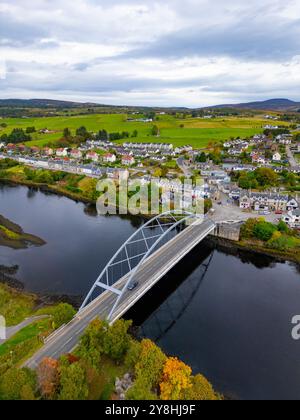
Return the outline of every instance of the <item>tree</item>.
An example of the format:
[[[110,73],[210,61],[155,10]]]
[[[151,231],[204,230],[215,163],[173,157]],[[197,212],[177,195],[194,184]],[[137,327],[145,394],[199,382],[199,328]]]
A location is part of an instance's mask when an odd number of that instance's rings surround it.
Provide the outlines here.
[[[214,391],[212,386],[205,377],[199,374],[192,378],[192,382],[191,386],[184,390],[182,394],[182,400],[199,401],[211,401],[218,400],[218,398],[215,392]]]
[[[104,337],[104,351],[106,355],[110,356],[113,360],[120,361],[124,356],[129,349],[130,339],[128,332],[129,327],[132,325],[132,321],[117,320],[107,331]]]
[[[273,234],[277,229],[273,224],[265,221],[260,221],[262,222],[257,223],[255,227],[254,228],[254,236],[258,239],[262,240],[263,241],[268,241],[272,238]]]
[[[89,326],[81,339],[78,351],[78,355],[89,363],[94,368],[98,369],[100,364],[101,356],[104,352],[104,337],[108,328],[108,324],[104,322],[99,319],[95,319]]]
[[[97,135],[97,139],[101,141],[107,141],[108,139],[108,134],[106,130],[100,130]]]
[[[250,218],[242,225],[241,230],[241,238],[247,239],[255,237],[254,236],[254,230],[257,224],[258,224],[258,220],[254,218]]]
[[[152,128],[151,133],[152,136],[154,136],[158,137],[160,132],[158,126],[154,125]]]
[[[205,199],[204,202],[204,213],[206,214],[212,209],[213,205],[212,200],[210,199]]]
[[[191,381],[191,376],[192,372],[191,368],[176,358],[168,358],[164,366],[162,382],[160,383],[161,399],[164,400],[178,400],[183,392],[192,386]]]
[[[132,136],[134,138],[138,137],[138,131],[136,130],[134,130]]]
[[[33,395],[36,389],[36,377],[34,372],[27,368],[19,369],[15,368],[11,368],[2,375],[0,381],[0,398],[4,400],[21,400],[24,395],[25,391],[24,387],[27,386],[27,391],[29,386]]]
[[[278,185],[278,176],[272,169],[268,168],[258,168],[255,172],[255,176],[258,183],[261,187],[275,186]]]
[[[27,127],[26,130],[27,135],[28,134],[35,133],[36,131],[35,127]]]
[[[87,129],[85,129],[87,128],[83,126],[79,128],[76,131],[76,136],[78,136],[84,138],[85,141],[89,136],[89,133]]]
[[[62,366],[61,369],[60,380],[61,390],[59,395],[59,399],[62,400],[74,401],[75,400],[86,400],[89,392],[88,389],[85,372],[81,365],[77,362],[68,366]]]
[[[205,163],[207,161],[207,157],[205,153],[203,151],[201,154],[196,157],[196,161],[200,163]]]
[[[146,339],[141,342],[141,351],[139,360],[135,367],[135,372],[137,379],[141,380],[151,389],[158,385],[160,381],[163,370],[164,364],[166,360],[166,356],[159,347],[154,344],[150,339]]]
[[[71,321],[74,316],[75,316],[76,312],[72,306],[66,303],[62,303],[58,305],[57,305],[54,311],[53,315],[53,319],[54,325],[56,329],[61,327],[62,325],[66,324]]]
[[[141,343],[135,340],[130,341],[128,350],[126,354],[124,364],[127,370],[132,371],[134,371],[135,366],[139,360],[140,356],[142,350]]]
[[[18,128],[14,128],[16,129],[13,129],[10,135],[8,135],[7,140],[8,143],[14,143],[12,144],[22,143],[28,141],[32,140],[31,139],[30,135],[26,135],[23,129]]]
[[[65,128],[63,131],[63,137],[64,139],[68,139],[71,138],[72,135],[71,132],[69,128]]]
[[[48,358],[44,358],[40,364],[37,370],[38,383],[41,394],[45,399],[50,400],[54,399],[58,391],[60,378],[59,373],[59,364],[56,360]]]
[[[282,220],[278,223],[277,228],[279,232],[288,234],[290,231],[290,230],[288,226],[283,220]]]
[[[153,401],[158,399],[157,395],[152,391],[147,383],[141,379],[137,379],[134,384],[129,390],[126,395],[126,399],[128,400],[137,401]]]

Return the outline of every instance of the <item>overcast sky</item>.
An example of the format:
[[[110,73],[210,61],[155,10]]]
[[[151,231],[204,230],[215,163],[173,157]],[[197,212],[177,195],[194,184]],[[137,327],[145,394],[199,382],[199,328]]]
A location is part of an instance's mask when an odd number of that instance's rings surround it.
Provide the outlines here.
[[[240,102],[281,97],[300,100],[300,0],[294,0],[185,0],[0,0],[0,98],[51,98],[115,104],[199,107],[212,104]]]

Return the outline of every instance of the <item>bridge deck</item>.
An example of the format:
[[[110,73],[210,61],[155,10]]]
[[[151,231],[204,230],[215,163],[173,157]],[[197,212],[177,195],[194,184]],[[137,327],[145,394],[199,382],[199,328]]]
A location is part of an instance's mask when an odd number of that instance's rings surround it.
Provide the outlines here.
[[[120,318],[149,290],[197,245],[208,235],[214,230],[215,226],[213,222],[206,220],[201,224],[191,225],[159,249],[143,263],[136,274],[135,278],[139,283],[138,287],[133,291],[126,291],[113,317],[112,322]],[[31,368],[35,369],[44,357],[58,358],[62,355],[71,352],[77,344],[84,331],[90,322],[96,318],[107,319],[112,306],[116,299],[116,295],[109,291],[106,291],[96,299],[75,317],[69,324],[53,335],[40,351],[37,352],[25,365]],[[114,284],[114,287],[121,289],[128,279],[129,274]]]

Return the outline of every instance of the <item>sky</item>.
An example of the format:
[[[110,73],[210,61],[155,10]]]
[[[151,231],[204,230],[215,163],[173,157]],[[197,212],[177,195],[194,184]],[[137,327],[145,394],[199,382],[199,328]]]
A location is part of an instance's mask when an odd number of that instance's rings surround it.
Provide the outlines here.
[[[197,107],[219,104],[235,103],[276,98],[287,98],[300,101],[300,0],[225,0],[31,0],[0,0],[0,98],[46,98],[119,105],[176,106]]]

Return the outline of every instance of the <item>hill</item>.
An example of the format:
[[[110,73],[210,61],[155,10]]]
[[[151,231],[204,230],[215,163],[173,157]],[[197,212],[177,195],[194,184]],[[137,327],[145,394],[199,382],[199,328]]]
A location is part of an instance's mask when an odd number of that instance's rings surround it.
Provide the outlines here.
[[[258,110],[283,111],[298,111],[300,108],[300,102],[292,101],[288,99],[269,99],[271,100],[253,102],[236,104],[229,104],[214,106],[209,109],[223,108],[246,109]]]

